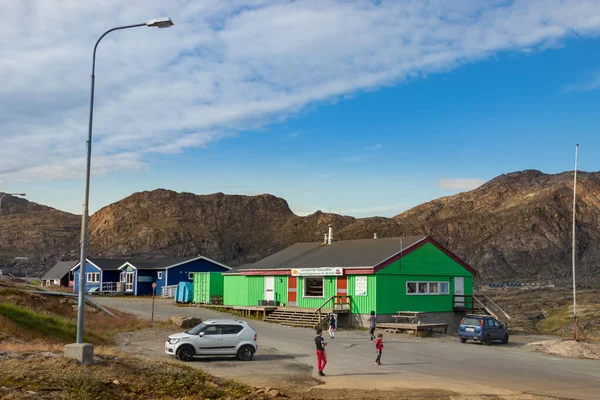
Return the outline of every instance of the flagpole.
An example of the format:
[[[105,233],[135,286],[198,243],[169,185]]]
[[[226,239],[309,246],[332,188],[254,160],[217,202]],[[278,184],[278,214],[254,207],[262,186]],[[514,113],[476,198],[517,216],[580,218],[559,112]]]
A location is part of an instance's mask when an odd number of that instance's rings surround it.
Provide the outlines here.
[[[572,266],[573,288],[573,312],[574,334],[574,339],[578,341],[577,307],[576,309],[576,272],[575,268],[576,260],[576,196],[577,174],[578,150],[578,144],[576,144],[575,161],[574,177],[573,192],[573,210],[572,233]]]

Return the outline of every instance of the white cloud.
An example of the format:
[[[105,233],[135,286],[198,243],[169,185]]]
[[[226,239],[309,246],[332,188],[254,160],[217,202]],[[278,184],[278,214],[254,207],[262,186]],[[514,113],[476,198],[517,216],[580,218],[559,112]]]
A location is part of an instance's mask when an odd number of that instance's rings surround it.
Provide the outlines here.
[[[377,145],[373,145],[371,146],[365,147],[365,150],[369,151],[373,151],[378,149],[382,147],[382,145],[380,144],[375,144]]]
[[[67,2],[55,0],[20,1],[0,0],[4,21],[0,27],[3,55],[0,59],[0,180],[46,180],[83,175],[92,46],[102,32],[114,26],[133,23],[168,14],[176,24],[172,29],[140,28],[110,33],[99,46],[96,75],[96,97],[93,164],[96,172],[145,168],[148,153],[176,153],[190,147],[200,147],[244,129],[251,129],[282,119],[313,103],[337,100],[361,91],[392,85],[412,77],[447,71],[457,66],[491,56],[496,52],[543,50],[571,34],[596,35],[600,32],[600,4],[594,0],[530,0],[477,2],[412,0],[383,2],[312,0],[299,2],[267,0],[225,2],[213,0],[199,2],[147,0],[88,2]]]
[[[470,178],[445,178],[437,181],[437,186],[443,189],[455,191],[461,191],[472,190],[480,186],[486,182],[482,179]]]
[[[564,88],[564,92],[583,92],[595,90],[600,88],[600,73],[594,75],[591,79],[582,83],[572,84],[566,85]]]

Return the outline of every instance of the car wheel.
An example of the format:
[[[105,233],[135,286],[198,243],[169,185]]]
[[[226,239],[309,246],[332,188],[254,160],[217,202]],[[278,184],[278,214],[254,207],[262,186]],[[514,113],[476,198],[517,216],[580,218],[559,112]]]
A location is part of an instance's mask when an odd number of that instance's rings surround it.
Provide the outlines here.
[[[190,346],[185,345],[180,347],[177,352],[177,357],[182,361],[187,362],[193,360],[195,353],[194,349]]]
[[[466,343],[467,341],[468,340],[464,338],[460,338],[460,342],[462,343]]]
[[[486,335],[483,339],[483,344],[487,346],[491,345],[491,339],[489,335]]]
[[[508,344],[509,339],[509,335],[507,334],[505,334],[502,340],[502,344]]]
[[[241,347],[238,351],[237,356],[239,360],[244,361],[248,361],[252,360],[255,352],[255,350],[252,346],[246,345]]]

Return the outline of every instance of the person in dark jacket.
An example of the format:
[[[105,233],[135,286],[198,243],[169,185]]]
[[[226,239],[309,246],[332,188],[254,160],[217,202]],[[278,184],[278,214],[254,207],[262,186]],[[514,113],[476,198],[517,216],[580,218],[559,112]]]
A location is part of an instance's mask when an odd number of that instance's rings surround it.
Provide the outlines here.
[[[317,335],[314,340],[316,347],[316,351],[318,371],[319,376],[325,376],[323,370],[327,363],[327,359],[325,351],[326,343],[322,336],[322,329],[317,329],[316,333]]]
[[[375,311],[371,311],[370,317],[368,318],[369,326],[370,342],[372,342],[375,340],[376,320]]]
[[[328,331],[331,339],[335,338],[336,322],[335,316],[332,312],[330,315],[329,326],[329,327]]]

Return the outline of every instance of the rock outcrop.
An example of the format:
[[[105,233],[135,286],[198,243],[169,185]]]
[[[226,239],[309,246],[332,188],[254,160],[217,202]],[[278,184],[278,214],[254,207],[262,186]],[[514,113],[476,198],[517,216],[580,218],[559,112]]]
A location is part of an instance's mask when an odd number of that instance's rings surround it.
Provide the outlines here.
[[[133,194],[96,212],[90,219],[90,255],[108,257],[129,257],[184,256],[202,254],[233,266],[258,260],[296,242],[322,240],[328,224],[334,224],[336,239],[372,238],[375,232],[380,238],[403,235],[431,234],[475,267],[483,280],[520,278],[537,279],[540,274],[546,279],[560,279],[570,277],[572,190],[572,172],[550,175],[535,171],[523,171],[500,176],[474,190],[422,204],[392,218],[377,217],[357,219],[352,217],[319,212],[303,217],[294,215],[285,200],[271,195],[247,196],[222,194],[198,195],[161,189]],[[6,196],[0,218],[0,242],[3,267],[14,265],[13,255],[29,256],[31,266],[45,265],[46,269],[60,258],[76,258],[78,254],[79,222],[78,216]],[[580,172],[578,176],[577,241],[577,260],[581,278],[596,278],[600,270],[600,173]]]

